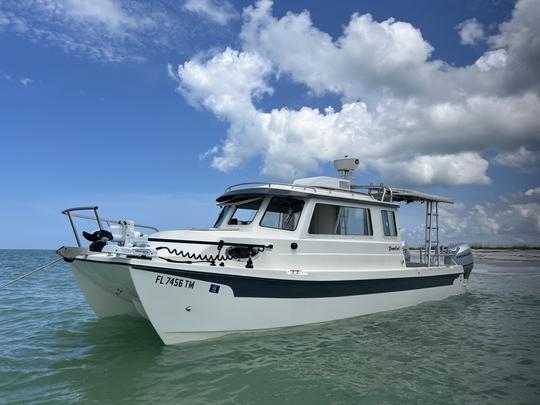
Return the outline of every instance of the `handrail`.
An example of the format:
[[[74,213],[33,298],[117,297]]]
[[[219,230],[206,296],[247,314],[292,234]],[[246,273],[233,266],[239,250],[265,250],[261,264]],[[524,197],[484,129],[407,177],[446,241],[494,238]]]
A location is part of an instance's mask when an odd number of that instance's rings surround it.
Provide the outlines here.
[[[372,184],[366,185],[357,185],[351,184],[351,190],[364,189],[368,189],[368,194],[373,195],[371,191],[375,191],[385,197],[387,192],[389,192],[391,197],[391,201],[400,201],[411,202],[415,201],[424,202],[428,201],[446,203],[452,204],[453,202],[450,198],[426,193],[418,191],[406,189],[388,187],[383,184],[377,185]]]
[[[148,225],[134,224],[135,227],[154,230],[155,232],[159,232],[159,229],[156,227]],[[100,217],[101,221],[107,223],[108,225],[113,224],[119,224],[123,221],[119,220],[113,220],[106,218],[104,218]],[[80,214],[76,213],[78,214],[70,214],[74,217],[85,219],[91,219],[89,220],[95,219],[95,218],[89,215]]]
[[[224,242],[223,240],[217,241],[188,240],[176,239],[151,238],[150,238],[147,240],[150,242],[181,243],[182,244],[199,244],[221,246],[249,247],[258,248],[263,248],[272,249],[274,245],[270,244],[260,244],[228,242]]]
[[[122,224],[122,221],[118,220],[113,220],[104,218],[100,218],[97,206],[85,206],[79,207],[69,208],[62,211],[62,214],[67,215],[75,237],[78,247],[81,247],[81,243],[73,218],[74,217],[85,219],[96,220],[98,224],[99,229],[103,230],[102,220],[109,225],[113,223]],[[146,225],[134,224],[135,227],[150,229],[159,232],[159,229],[155,227]],[[94,211],[94,216],[85,215],[77,213],[74,213],[74,211]]]
[[[310,186],[295,184],[279,183],[265,182],[243,182],[245,183],[241,183],[235,184],[230,186],[225,189],[225,193],[229,192],[238,187],[243,186],[252,186],[250,185],[256,186],[254,185],[261,186],[267,186],[270,188],[273,186],[283,186],[295,188],[308,189],[313,191],[317,191],[317,187],[313,186]]]
[[[79,207],[69,208],[62,211],[62,214],[67,215],[69,211],[70,212],[74,211],[91,210],[96,210],[99,208],[96,206],[82,206],[84,207]]]
[[[419,255],[419,259],[420,263],[428,264],[428,260],[432,262],[434,262],[436,258],[449,258],[453,263],[453,264],[457,265],[455,258],[455,254],[448,251],[442,250],[432,249],[432,253],[430,251],[429,260],[427,252],[425,252],[425,247],[420,247],[416,248],[409,248],[410,252],[414,251],[418,251]],[[442,249],[447,249],[447,247],[442,247]]]
[[[374,195],[370,192],[375,189],[381,195],[380,200],[381,201],[385,201],[385,199],[387,192],[390,194],[390,202],[393,202],[393,189],[382,184],[378,185],[371,184],[367,185],[357,185],[351,184],[350,188],[352,189],[350,190],[366,189],[368,193],[368,195]]]

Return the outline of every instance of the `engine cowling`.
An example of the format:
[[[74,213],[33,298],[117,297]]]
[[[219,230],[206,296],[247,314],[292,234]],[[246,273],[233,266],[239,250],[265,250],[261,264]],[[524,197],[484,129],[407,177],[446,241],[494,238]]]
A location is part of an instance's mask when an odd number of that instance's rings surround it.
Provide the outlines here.
[[[448,250],[452,255],[452,260],[457,264],[463,266],[465,279],[468,279],[473,268],[474,264],[473,256],[472,251],[469,245],[465,244],[456,244],[454,245],[448,246]]]

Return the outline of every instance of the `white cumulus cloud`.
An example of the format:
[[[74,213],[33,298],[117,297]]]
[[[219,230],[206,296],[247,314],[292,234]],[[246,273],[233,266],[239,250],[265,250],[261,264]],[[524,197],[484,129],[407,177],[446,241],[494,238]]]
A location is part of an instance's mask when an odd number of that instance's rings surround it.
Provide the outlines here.
[[[476,18],[472,18],[464,21],[455,27],[457,28],[461,41],[461,43],[465,45],[474,45],[485,38],[484,30],[483,25],[476,20]]]
[[[458,201],[454,204],[439,204],[439,217],[440,237],[445,243],[460,242],[490,246],[540,245],[540,188],[530,189],[530,190],[503,195],[498,198],[485,201],[479,203],[467,204]],[[403,236],[412,246],[418,246],[423,243],[424,235],[424,225],[418,225],[403,229]]]
[[[529,197],[539,197],[540,199],[540,187],[535,187],[537,188],[530,189],[525,192],[525,195]]]
[[[537,167],[540,162],[540,153],[537,151],[531,151],[526,148],[522,146],[515,151],[504,152],[500,153],[495,156],[494,161],[495,162],[501,165],[519,169],[528,169],[532,168]]]
[[[231,126],[211,164],[221,170],[230,170],[253,158],[262,158],[262,174],[287,179],[318,170],[321,164],[344,154],[359,156],[366,167],[376,170],[384,180],[421,184],[486,184],[490,182],[487,172],[489,163],[481,154],[487,150],[495,150],[502,155],[524,145],[538,145],[540,141],[540,97],[534,87],[519,89],[507,85],[518,78],[512,67],[519,62],[517,47],[521,46],[513,19],[529,24],[519,32],[540,32],[539,25],[521,17],[523,13],[536,14],[538,3],[523,0],[517,4],[512,19],[502,25],[496,37],[488,38],[495,48],[489,50],[472,65],[458,68],[431,58],[433,48],[423,37],[420,30],[408,23],[390,19],[379,23],[369,15],[354,14],[344,28],[342,36],[336,39],[314,26],[307,11],[296,14],[290,12],[278,19],[272,15],[272,1],[262,0],[244,10],[244,24],[241,32],[242,50],[227,49],[207,59],[197,57],[178,67],[179,89],[190,103],[208,109]],[[276,108],[266,111],[257,107],[257,100],[272,92],[270,81],[285,76],[306,86],[313,95],[334,94],[342,97],[343,103],[340,109],[327,108],[323,111],[306,106],[298,109]],[[528,55],[529,64],[540,54]],[[520,80],[526,79],[523,69]],[[529,76],[529,83],[538,80]]]
[[[485,53],[479,58],[476,60],[475,64],[481,72],[487,72],[493,69],[498,69],[506,67],[507,55],[505,49],[498,49],[493,51],[489,51]]]
[[[482,158],[478,153],[468,152],[445,155],[426,155],[415,157],[411,161],[403,162],[393,162],[383,161],[377,166],[383,177],[390,180],[403,181],[412,184],[418,184],[422,185],[437,184],[459,185],[475,183],[476,184],[490,184],[490,178],[485,174],[488,167],[488,161]]]
[[[470,205],[459,202],[452,205],[442,204],[439,208],[439,213],[441,238],[447,241],[462,242],[498,246],[527,245],[540,245],[540,194],[537,188],[515,193],[504,195],[497,199]],[[413,244],[421,244],[423,236],[423,225],[405,232],[405,234]]]

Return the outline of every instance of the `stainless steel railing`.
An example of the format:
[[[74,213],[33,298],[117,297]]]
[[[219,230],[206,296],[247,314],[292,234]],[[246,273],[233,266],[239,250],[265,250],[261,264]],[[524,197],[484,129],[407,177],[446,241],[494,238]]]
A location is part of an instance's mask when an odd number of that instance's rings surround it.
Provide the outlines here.
[[[83,207],[76,207],[63,210],[61,214],[67,215],[77,243],[78,247],[81,247],[81,243],[75,223],[73,218],[79,218],[92,220],[96,220],[97,223],[100,230],[103,230],[103,223],[105,223],[109,226],[112,224],[120,224],[123,222],[120,220],[114,220],[100,217],[97,206],[85,206]],[[159,233],[159,229],[153,226],[139,224],[135,224],[135,227],[140,228],[149,229]],[[76,212],[79,211],[93,211],[93,215],[87,215]]]

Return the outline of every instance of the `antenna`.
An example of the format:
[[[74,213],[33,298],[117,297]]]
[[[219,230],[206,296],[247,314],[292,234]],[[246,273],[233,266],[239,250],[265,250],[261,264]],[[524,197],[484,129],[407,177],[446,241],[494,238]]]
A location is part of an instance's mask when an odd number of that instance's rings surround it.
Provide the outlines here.
[[[334,166],[338,172],[339,176],[345,179],[350,179],[355,171],[358,167],[360,162],[358,158],[351,158],[346,155],[344,158],[334,160]]]

